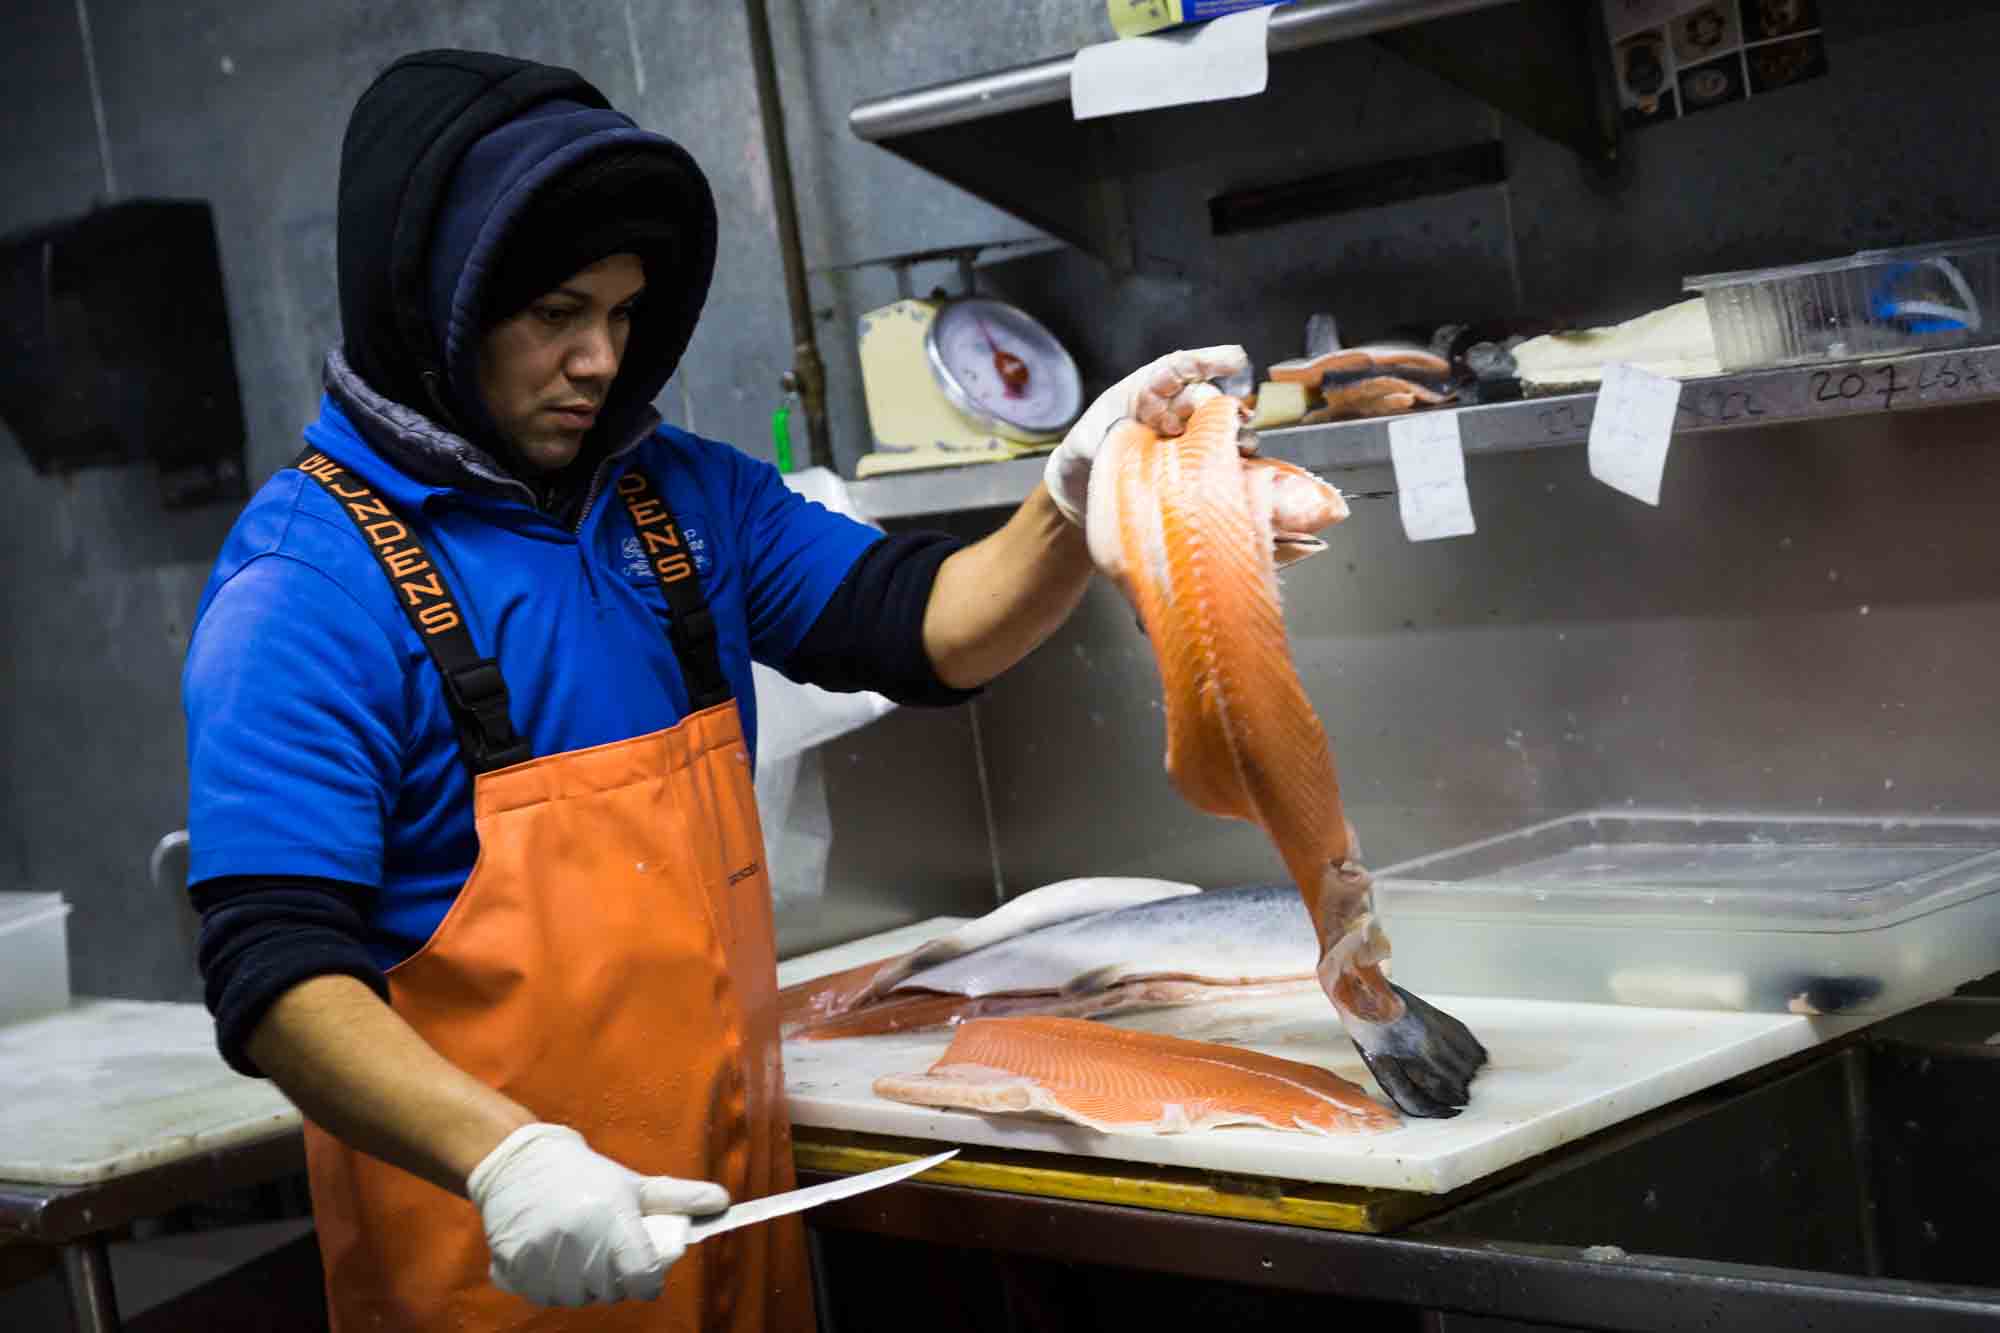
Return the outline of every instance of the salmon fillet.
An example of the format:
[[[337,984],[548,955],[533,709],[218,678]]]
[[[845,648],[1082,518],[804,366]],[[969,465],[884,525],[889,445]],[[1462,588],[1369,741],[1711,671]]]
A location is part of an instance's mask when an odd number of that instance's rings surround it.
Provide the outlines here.
[[[1416,405],[1433,406],[1449,401],[1452,395],[1435,391],[1420,384],[1393,376],[1373,376],[1339,386],[1329,385],[1323,390],[1324,405],[1309,412],[1301,420],[1305,424],[1327,421],[1391,415],[1412,410]]]
[[[1371,370],[1376,363],[1367,352],[1350,350],[1337,350],[1329,353],[1272,363],[1267,372],[1268,378],[1275,382],[1299,382],[1316,389],[1328,374],[1352,373]]]
[[[1166,769],[1179,794],[1204,812],[1254,823],[1267,834],[1304,900],[1320,945],[1319,980],[1378,1081],[1403,1110],[1420,1115],[1455,1115],[1487,1055],[1463,1025],[1391,984],[1381,969],[1390,947],[1373,913],[1371,879],[1357,861],[1328,738],[1292,664],[1275,575],[1285,537],[1266,490],[1254,478],[1263,460],[1244,461],[1237,444],[1244,415],[1238,401],[1199,384],[1185,392],[1194,407],[1181,436],[1165,437],[1129,418],[1107,433],[1092,468],[1085,532],[1095,564],[1118,583],[1138,612],[1160,670],[1166,717]]]
[[[1400,1120],[1349,1082],[1321,1068],[1240,1049],[1065,1018],[1025,1017],[973,1020],[961,1025],[943,1056],[925,1074],[884,1076],[873,1085],[878,1096],[916,1104],[986,1112],[1043,1113],[1111,1133],[1179,1133],[1241,1123],[1325,1135],[1380,1131],[1398,1126]]]
[[[1217,394],[1195,410],[1182,436],[1166,439],[1133,420],[1124,421],[1107,436],[1094,463],[1086,530],[1096,564],[1116,579],[1134,603],[1156,654],[1167,719],[1166,769],[1177,790],[1193,805],[1211,814],[1256,822],[1270,837],[1303,895],[1325,947],[1328,929],[1342,925],[1322,912],[1326,869],[1348,860],[1349,842],[1330,746],[1292,663],[1276,585],[1276,530],[1271,513],[1249,503],[1253,491],[1236,445],[1241,413],[1236,400]]]

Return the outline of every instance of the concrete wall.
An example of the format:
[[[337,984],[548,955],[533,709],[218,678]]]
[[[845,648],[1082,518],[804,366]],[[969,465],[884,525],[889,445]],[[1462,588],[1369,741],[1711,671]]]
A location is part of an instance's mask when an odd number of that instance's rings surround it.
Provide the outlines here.
[[[333,201],[340,134],[353,99],[398,54],[441,44],[496,49],[577,67],[642,123],[680,138],[711,175],[721,212],[721,251],[706,318],[661,407],[670,419],[769,458],[769,422],[792,343],[741,7],[684,0],[617,0],[557,8],[511,0],[412,5],[385,0],[320,5],[211,0],[165,6],[85,0],[99,95],[94,106],[74,0],[23,0],[0,11],[0,85],[10,89],[9,131],[0,145],[0,233],[75,215],[106,197],[207,197],[215,209],[249,436],[248,465],[253,486],[290,460],[317,401],[320,359],[337,334]],[[37,477],[0,427],[6,650],[0,657],[0,747],[8,757],[0,797],[0,890],[61,891],[77,908],[69,923],[76,991],[157,999],[196,995],[188,924],[178,904],[148,887],[145,859],[156,838],[184,823],[186,798],[177,672],[206,571],[233,515],[225,507],[168,515],[154,503],[152,479],[139,469],[94,470],[65,481]],[[886,77],[874,37],[900,25],[903,70],[924,68],[923,6],[849,27],[861,7],[772,5],[813,262],[952,236],[1025,230],[954,190],[930,189],[924,212],[903,211],[891,229],[865,216],[830,230],[812,182],[829,170],[826,146],[845,122],[818,131],[807,80]],[[877,839],[865,814],[835,860],[834,878],[873,886],[914,876],[928,883],[962,835],[985,839],[963,716],[914,729],[893,718],[880,742],[961,771],[959,817],[931,821],[932,840]],[[911,196],[915,171],[871,151],[882,200]],[[844,433],[859,432],[859,381],[836,365]],[[992,872],[983,850],[964,889],[973,907],[991,899]],[[839,42],[805,61],[800,46],[832,32]],[[961,59],[1016,58],[982,41]],[[846,920],[874,922],[868,887]],[[1047,40],[1072,44],[1084,34],[1064,29]],[[936,29],[931,50],[957,40]]]
[[[2000,411],[1977,408],[1682,440],[1656,512],[1592,482],[1581,449],[1474,461],[1469,470],[1478,535],[1418,546],[1404,540],[1392,503],[1362,502],[1326,556],[1286,576],[1286,607],[1302,676],[1335,741],[1351,815],[1376,866],[1579,808],[1633,803],[1685,808],[1992,814],[2000,722],[1990,666],[2000,628],[2000,472],[1992,453]],[[1987,72],[1976,51],[2000,36],[1994,7],[1825,4],[1832,73],[1823,80],[1628,136],[1621,171],[1605,181],[1562,149],[1366,42],[1318,51],[1290,103],[1173,112],[1127,134],[1136,245],[1152,271],[1122,279],[1068,249],[995,266],[988,283],[1056,316],[1087,363],[1126,366],[1169,344],[1241,339],[1260,363],[1299,352],[1306,314],[1330,309],[1355,342],[1392,326],[1521,313],[1613,320],[1677,300],[1684,274],[1845,254],[1859,248],[2000,232]],[[1193,813],[1164,782],[1156,676],[1122,599],[1100,588],[1058,640],[981,704],[1005,891],[1088,870],[1227,881],[1278,873],[1261,835]],[[1203,203],[1214,191],[1489,138],[1506,144],[1508,185],[1209,240]],[[1391,486],[1387,472],[1342,477],[1355,490]],[[1286,138],[1285,122],[1338,128]]]
[[[1675,444],[1657,511],[1593,481],[1581,449],[1474,460],[1467,471],[1479,533],[1421,546],[1404,540],[1391,502],[1356,502],[1357,514],[1329,535],[1330,550],[1284,577],[1288,626],[1301,675],[1334,744],[1345,802],[1369,863],[1378,866],[1580,809],[1631,806],[1689,810],[1993,816],[2000,723],[1992,664],[2000,650],[2000,528],[1990,517],[2000,486],[2000,412],[1967,407],[1866,422],[1689,438]],[[988,747],[1001,865],[1010,891],[1079,872],[1164,875],[1220,884],[1283,876],[1273,851],[1256,830],[1197,814],[1172,792],[1159,765],[1165,739],[1152,658],[1121,597],[1100,587],[1061,636],[982,704],[985,734],[1019,740]],[[1390,482],[1386,470],[1351,474],[1357,488]]]
[[[1330,554],[1287,580],[1307,685],[1333,728],[1369,856],[1377,863],[1545,813],[1608,801],[1969,811],[1992,808],[1981,765],[1996,749],[1989,688],[2000,566],[1984,507],[1997,478],[1982,449],[2000,414],[1966,412],[1683,442],[1657,515],[1589,483],[1579,451],[1474,464],[1478,538],[1409,547],[1386,506],[1363,510]],[[1817,83],[1631,137],[1622,179],[1598,184],[1566,152],[1367,42],[1328,52],[1311,96],[1214,110],[1192,156],[1165,152],[1185,118],[1127,130],[1141,246],[1174,264],[1121,280],[1076,254],[1043,255],[990,268],[982,279],[1032,305],[1104,376],[1171,345],[1240,339],[1260,362],[1294,352],[1305,313],[1332,307],[1348,330],[1509,310],[1626,313],[1674,299],[1682,273],[2000,229],[1986,59],[2000,28],[1991,6],[1824,0],[1833,74]],[[318,359],[335,335],[332,185],[345,111],[375,70],[402,51],[442,44],[496,47],[581,68],[642,122],[681,137],[713,176],[723,215],[723,254],[706,321],[661,405],[670,418],[763,455],[790,338],[742,16],[734,4],[636,0],[554,8],[513,0],[287,5],[201,0],[167,6],[97,1],[88,10],[114,192],[206,196],[216,208],[256,483],[288,459],[316,399]],[[229,513],[163,514],[137,471],[38,479],[1,431],[7,648],[0,662],[0,887],[63,891],[79,908],[70,925],[79,991],[153,997],[193,994],[185,919],[145,883],[145,852],[185,812],[177,674],[190,614]],[[1186,813],[1160,779],[1153,683],[1127,613],[1101,588],[1058,639],[970,710],[893,716],[829,749],[835,847],[828,907],[781,924],[788,950],[935,911],[966,911],[1060,874],[1142,869],[1217,880],[1266,873],[1270,858],[1252,837]],[[1026,236],[1030,229],[849,133],[846,112],[865,98],[1063,52],[1106,34],[1094,0],[943,6],[900,0],[770,2],[839,462],[848,470],[868,441],[851,334],[856,316],[895,295],[887,269],[847,265],[901,251]],[[108,190],[74,2],[25,0],[0,15],[0,83],[16,91],[0,159],[0,231],[80,212]],[[1507,144],[1509,186],[1212,241],[1198,224],[1204,192],[1271,172],[1359,163],[1496,135]],[[973,534],[998,521],[991,512],[939,521]]]

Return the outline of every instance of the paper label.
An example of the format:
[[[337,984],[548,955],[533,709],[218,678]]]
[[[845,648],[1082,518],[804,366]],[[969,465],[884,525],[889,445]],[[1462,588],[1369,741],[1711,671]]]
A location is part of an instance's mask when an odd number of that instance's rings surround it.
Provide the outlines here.
[[[1650,505],[1658,505],[1662,477],[1682,387],[1679,382],[1626,363],[1606,365],[1589,430],[1588,455],[1591,474],[1604,483]]]
[[[1387,427],[1402,520],[1409,540],[1420,541],[1471,534],[1476,531],[1466,483],[1459,422],[1456,412],[1442,411],[1390,418]]]
[[[1184,32],[1128,38],[1084,47],[1072,59],[1070,83],[1073,114],[1077,120],[1185,104],[1249,96],[1264,92],[1268,78],[1267,34],[1272,9],[1265,7],[1229,15]]]

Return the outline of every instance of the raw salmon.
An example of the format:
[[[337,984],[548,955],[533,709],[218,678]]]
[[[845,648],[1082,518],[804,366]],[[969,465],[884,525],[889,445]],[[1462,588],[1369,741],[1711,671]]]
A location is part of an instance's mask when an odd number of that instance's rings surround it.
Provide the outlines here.
[[[1314,982],[1311,971],[1297,976],[1262,978],[1243,981],[1216,981],[1194,975],[1161,975],[1088,985],[1078,990],[1045,990],[972,996],[915,989],[900,991],[852,1012],[815,1021],[785,1035],[789,1040],[822,1041],[959,1025],[976,1019],[1024,1015],[1102,1018],[1128,1011],[1208,1004],[1288,993]]]
[[[1409,380],[1441,384],[1449,379],[1451,368],[1448,360],[1426,350],[1398,345],[1374,345],[1365,347],[1338,349],[1272,364],[1266,374],[1275,382],[1300,382],[1317,390],[1349,379],[1375,375],[1393,375]]]
[[[1162,679],[1167,728],[1166,768],[1177,790],[1201,811],[1255,823],[1269,836],[1305,902],[1317,935],[1319,980],[1379,1083],[1402,1110],[1421,1116],[1453,1115],[1464,1106],[1485,1051],[1461,1023],[1391,984],[1380,970],[1390,948],[1373,912],[1370,876],[1356,859],[1327,737],[1292,663],[1279,601],[1276,548],[1303,519],[1296,491],[1281,525],[1240,452],[1241,405],[1208,385],[1196,385],[1183,396],[1195,407],[1181,436],[1166,438],[1128,418],[1106,435],[1091,471],[1086,531],[1093,560],[1130,598],[1151,641]]]
[[[1335,350],[1328,353],[1272,363],[1267,372],[1273,382],[1298,382],[1317,389],[1326,375],[1350,372],[1370,372],[1376,363],[1367,352],[1356,350]]]
[[[1305,414],[1303,423],[1392,415],[1412,410],[1417,405],[1432,406],[1449,401],[1452,395],[1435,391],[1421,384],[1394,376],[1376,375],[1339,385],[1329,382],[1322,390],[1324,405]]]
[[[897,1019],[872,1028],[867,1023],[834,1025],[835,1019],[883,1000],[890,992],[929,969],[1014,938],[1080,918],[1199,892],[1197,885],[1156,879],[1129,877],[1090,877],[1058,881],[1020,894],[997,909],[906,952],[787,987],[780,992],[781,1029],[786,1038],[813,1031],[822,1036],[865,1035],[872,1031],[900,1030],[914,1024]],[[919,1025],[945,1020],[931,1017]]]
[[[1324,314],[1311,317],[1307,324],[1307,356],[1273,364],[1267,373],[1273,382],[1305,385],[1312,402],[1298,420],[1303,424],[1393,415],[1453,400],[1451,361],[1427,349],[1406,343],[1381,343],[1343,349],[1333,317]]]
[[[864,973],[875,993],[842,1012],[825,1003],[820,1013],[787,1011],[787,1039],[810,1040],[855,1037],[957,1023],[976,1017],[1028,1014],[1101,1017],[1134,1009],[1218,1002],[1286,991],[1314,983],[1318,956],[1310,920],[1296,889],[1288,883],[1254,885],[1179,894],[1042,924],[968,950],[939,950],[920,964],[891,970],[881,963],[825,979],[838,989]],[[991,917],[953,934],[962,937]],[[977,933],[996,936],[996,926]]]
[[[1112,1133],[1178,1133],[1240,1123],[1327,1135],[1377,1131],[1397,1127],[1399,1119],[1348,1081],[1317,1067],[1241,1049],[1064,1018],[977,1019],[961,1025],[943,1056],[925,1074],[884,1076],[873,1085],[878,1096],[916,1104],[988,1112],[1039,1112]]]

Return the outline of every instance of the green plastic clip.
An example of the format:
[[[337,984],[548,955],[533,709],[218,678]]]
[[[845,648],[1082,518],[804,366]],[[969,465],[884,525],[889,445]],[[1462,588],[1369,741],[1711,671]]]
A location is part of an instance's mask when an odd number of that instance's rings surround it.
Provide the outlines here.
[[[775,410],[772,417],[772,433],[774,453],[777,468],[782,473],[789,473],[795,469],[789,427],[792,404],[788,401]]]

